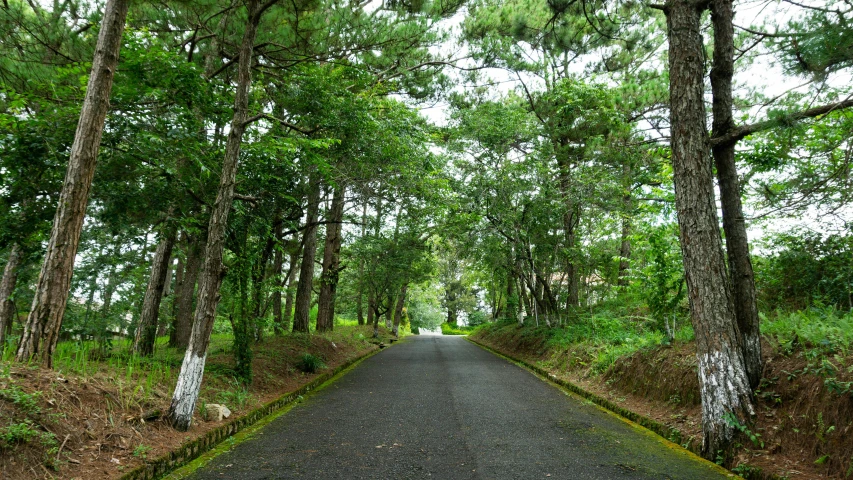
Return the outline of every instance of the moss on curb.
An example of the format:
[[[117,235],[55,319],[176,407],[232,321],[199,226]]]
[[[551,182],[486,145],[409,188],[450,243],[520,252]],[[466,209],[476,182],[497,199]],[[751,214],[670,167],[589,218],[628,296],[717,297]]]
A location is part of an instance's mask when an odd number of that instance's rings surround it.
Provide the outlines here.
[[[198,438],[189,441],[167,454],[147,462],[122,476],[120,480],[152,480],[160,478],[178,468],[188,464],[235,434],[264,420],[268,417],[291,405],[302,396],[326,383],[341,373],[382,350],[376,349],[348,361],[329,372],[320,375],[309,383],[270,402],[246,414],[210,431]]]

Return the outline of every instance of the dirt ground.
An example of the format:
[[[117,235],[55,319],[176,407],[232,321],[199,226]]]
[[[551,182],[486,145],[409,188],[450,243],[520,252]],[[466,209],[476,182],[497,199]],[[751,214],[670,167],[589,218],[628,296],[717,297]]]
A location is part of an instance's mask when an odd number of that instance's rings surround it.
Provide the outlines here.
[[[189,432],[177,432],[162,419],[168,409],[174,381],[144,388],[145,375],[134,376],[127,382],[117,382],[114,376],[120,374],[105,364],[88,375],[67,374],[34,366],[0,362],[0,426],[28,424],[32,432],[26,442],[0,438],[0,476],[5,480],[52,478],[96,480],[117,478],[147,461],[164,455],[184,443],[199,437],[223,423],[204,419],[198,408]],[[323,373],[303,373],[298,367],[302,355],[309,353],[321,358],[328,368],[333,368],[378,348],[366,328],[346,327],[330,335],[269,337],[255,347],[253,364],[254,378],[251,386],[245,388],[236,383],[228,373],[234,360],[225,348],[210,353],[206,366],[205,378],[198,404],[211,403],[225,404],[233,413],[229,421],[304,385]]]

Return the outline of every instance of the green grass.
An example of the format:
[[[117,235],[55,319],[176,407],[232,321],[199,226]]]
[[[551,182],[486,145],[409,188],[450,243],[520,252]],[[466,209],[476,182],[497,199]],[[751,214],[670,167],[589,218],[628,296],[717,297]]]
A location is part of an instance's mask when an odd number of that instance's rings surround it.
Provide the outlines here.
[[[790,312],[778,311],[772,312],[768,315],[761,314],[761,331],[764,336],[776,342],[784,353],[790,353],[798,349],[815,350],[822,353],[846,355],[850,353],[853,342],[853,312],[843,312],[831,307],[823,307],[817,306],[804,310]]]
[[[669,342],[658,323],[639,312],[629,312],[617,305],[605,305],[594,313],[585,313],[577,316],[572,322],[552,329],[543,325],[536,327],[529,323],[519,329],[515,321],[503,321],[486,325],[487,335],[498,333],[516,335],[523,340],[542,341],[542,348],[554,352],[573,351],[594,374],[604,372],[619,359]],[[831,307],[816,306],[805,310],[795,311],[777,311],[760,315],[762,335],[776,345],[784,353],[790,354],[796,351],[805,351],[810,358],[827,358],[833,355],[850,355],[853,350],[853,312],[840,311]],[[687,314],[683,311],[683,316],[678,319],[674,343],[685,343],[694,340],[694,333]]]
[[[345,317],[339,316],[335,316],[335,326],[343,326],[356,327],[358,326],[358,322],[356,318]]]
[[[540,343],[540,348],[557,354],[572,351],[575,358],[593,373],[603,373],[620,358],[629,356],[641,350],[650,349],[669,342],[667,336],[660,330],[656,321],[645,315],[643,310],[628,309],[626,305],[614,304],[601,305],[595,313],[585,312],[579,313],[570,321],[558,327],[548,327],[542,322],[538,327],[528,321],[520,330],[515,321],[505,320],[497,323],[487,324],[482,327],[488,331],[498,329],[511,335],[519,335],[519,340]],[[681,343],[693,340],[693,331],[687,318],[682,317],[677,320],[674,342]]]
[[[441,330],[443,335],[469,335],[475,331],[476,327],[460,326],[455,326],[448,323],[441,323]]]
[[[319,370],[327,368],[325,362],[319,357],[309,353],[304,353],[300,358],[297,364],[297,368],[304,372],[309,373],[315,373]]]

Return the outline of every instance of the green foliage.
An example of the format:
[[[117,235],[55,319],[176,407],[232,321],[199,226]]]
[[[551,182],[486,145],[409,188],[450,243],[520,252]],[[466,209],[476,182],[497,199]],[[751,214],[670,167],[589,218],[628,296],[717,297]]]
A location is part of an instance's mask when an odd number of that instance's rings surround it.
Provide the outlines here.
[[[806,15],[797,17],[785,26],[785,30],[796,33],[792,35],[780,36],[773,39],[773,43],[783,51],[783,61],[786,68],[793,73],[825,76],[830,73],[853,65],[853,30],[841,9],[835,10],[816,8],[808,10]]]
[[[853,309],[853,272],[850,267],[853,262],[853,234],[846,232],[839,234],[824,235],[802,229],[771,237],[767,242],[773,253],[756,258],[756,284],[763,304],[777,308],[783,306],[788,309],[805,309],[810,305],[831,305],[836,308]]]
[[[773,339],[778,342],[782,350],[790,353],[800,349],[815,349],[826,354],[838,353],[845,355],[850,352],[853,345],[853,312],[844,312],[831,307],[813,307],[798,311],[790,311],[778,310],[769,315],[760,314],[762,334]]]
[[[149,452],[152,450],[152,447],[144,444],[140,444],[134,448],[133,452],[133,456],[134,456],[143,460],[146,460]]]
[[[730,412],[723,413],[723,420],[746,438],[751,441],[755,448],[764,448],[764,444],[760,434],[752,431],[748,426],[743,424],[734,414]]]
[[[486,323],[488,320],[488,316],[484,311],[480,310],[476,310],[471,312],[467,314],[467,322],[468,326],[474,327]]]
[[[297,368],[306,373],[315,373],[320,370],[326,368],[325,362],[319,357],[315,355],[308,353],[304,353],[299,359],[297,363]]]
[[[435,288],[428,284],[426,285],[416,285],[410,289],[408,297],[408,314],[413,328],[423,328],[428,330],[432,330],[438,327],[445,319],[445,314],[442,312],[439,298],[440,292]]]
[[[234,379],[229,382],[229,389],[217,392],[216,397],[218,402],[236,409],[242,409],[252,400],[253,396],[249,391],[247,384],[239,379]]]
[[[29,394],[24,392],[19,386],[14,383],[9,383],[7,387],[0,390],[0,399],[11,402],[23,411],[26,415],[35,415],[41,412],[41,408],[39,402],[42,396],[42,392],[38,391]]]
[[[651,229],[651,233],[648,238],[650,259],[642,272],[641,284],[646,295],[648,306],[661,331],[665,331],[669,338],[673,339],[676,331],[675,320],[678,316],[681,304],[685,297],[684,282],[684,275],[679,244],[674,225],[667,225]]]
[[[18,445],[27,443],[35,438],[41,438],[43,432],[37,430],[30,421],[16,423],[12,423],[4,427],[0,427],[0,447],[8,449]]]
[[[468,335],[474,331],[474,326],[462,326],[454,325],[447,323],[441,323],[441,330],[443,335]]]

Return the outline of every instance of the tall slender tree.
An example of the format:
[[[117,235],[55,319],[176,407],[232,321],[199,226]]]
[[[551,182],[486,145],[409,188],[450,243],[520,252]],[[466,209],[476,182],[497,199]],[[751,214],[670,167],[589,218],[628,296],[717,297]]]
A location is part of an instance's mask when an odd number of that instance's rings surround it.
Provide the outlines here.
[[[176,429],[184,431],[190,427],[203,376],[206,357],[219,299],[219,290],[223,277],[223,245],[228,218],[234,198],[236,177],[243,135],[248,125],[249,92],[256,34],[263,13],[276,2],[262,4],[257,0],[247,0],[246,5],[247,18],[239,52],[236,93],[234,99],[233,116],[228,135],[218,191],[209,222],[205,259],[200,273],[198,299],[192,331],[172,398],[168,414],[169,420]]]
[[[316,237],[318,214],[322,188],[319,176],[319,172],[315,169],[310,175],[308,185],[309,193],[307,199],[306,227],[305,227],[302,251],[302,257],[295,300],[295,306],[292,331],[310,333],[310,316],[309,318],[314,277],[314,264],[316,252]]]
[[[743,357],[723,252],[714,194],[704,103],[704,46],[701,33],[701,16],[708,3],[698,0],[669,0],[663,8],[667,18],[670,68],[671,145],[678,219],[692,321],[696,339],[698,368],[703,417],[703,456],[713,459],[718,453],[729,449],[736,432],[728,416],[732,415],[746,425],[755,411]]]
[[[70,157],[67,171],[42,268],[39,277],[33,302],[16,355],[17,361],[26,361],[39,354],[46,365],[52,368],[52,356],[59,338],[60,329],[68,298],[73,268],[107,112],[130,0],[107,0],[91,71]]]

